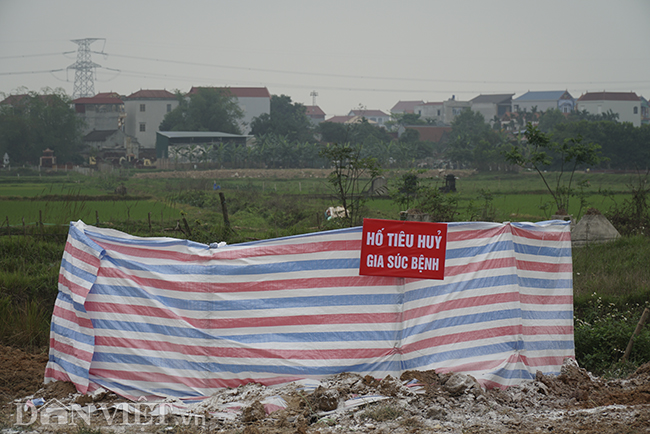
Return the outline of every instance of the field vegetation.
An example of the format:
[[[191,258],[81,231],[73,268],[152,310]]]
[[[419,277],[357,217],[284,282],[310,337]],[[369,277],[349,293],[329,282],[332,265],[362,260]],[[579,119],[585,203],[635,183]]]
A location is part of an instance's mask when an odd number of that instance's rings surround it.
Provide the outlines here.
[[[233,243],[337,228],[343,224],[339,219],[326,220],[324,210],[341,204],[328,186],[327,171],[314,172],[279,170],[260,179],[254,170],[194,172],[175,179],[164,173],[126,171],[89,177],[68,173],[46,175],[26,172],[0,172],[0,344],[46,351],[49,339],[49,322],[57,292],[57,279],[68,223],[80,219],[89,224],[115,228],[138,236],[167,236],[207,243],[222,241]],[[578,219],[590,208],[597,208],[613,222],[624,236],[613,243],[576,248],[573,252],[576,356],[580,364],[595,373],[622,377],[640,364],[650,361],[650,332],[647,328],[637,337],[629,360],[623,364],[620,359],[644,309],[650,306],[650,245],[646,228],[650,222],[647,200],[647,176],[578,172],[573,179],[577,187],[570,198],[568,212]],[[457,193],[439,193],[446,172],[393,170],[384,172],[388,187],[386,191],[368,198],[360,212],[366,217],[396,219],[406,203],[397,199],[407,173],[414,173],[426,193],[410,205],[428,206],[432,212],[446,210],[449,221],[489,220],[494,221],[538,221],[548,219],[556,211],[553,199],[536,174],[525,170],[519,173],[455,171]],[[224,222],[224,211],[219,193],[225,197],[229,225]]]

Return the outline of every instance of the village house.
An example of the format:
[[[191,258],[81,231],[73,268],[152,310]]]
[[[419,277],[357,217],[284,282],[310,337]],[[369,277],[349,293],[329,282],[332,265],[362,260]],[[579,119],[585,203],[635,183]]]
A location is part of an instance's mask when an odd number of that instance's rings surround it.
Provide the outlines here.
[[[635,92],[587,92],[577,99],[577,111],[584,111],[597,115],[604,114],[610,111],[618,115],[618,122],[630,122],[633,126],[637,127],[641,126],[642,113],[641,108],[641,99],[637,96]]]

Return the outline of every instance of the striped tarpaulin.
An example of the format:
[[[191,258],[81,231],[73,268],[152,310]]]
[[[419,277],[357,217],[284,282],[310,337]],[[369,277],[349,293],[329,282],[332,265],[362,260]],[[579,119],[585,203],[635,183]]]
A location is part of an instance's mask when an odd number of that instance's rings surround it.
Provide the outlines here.
[[[198,398],[211,395],[216,389],[254,382],[269,385],[348,372],[380,378],[413,369],[473,374],[485,387],[507,387],[535,377],[537,369],[545,374],[558,374],[565,357],[574,357],[571,242],[568,222],[554,221],[535,223],[449,223],[444,281],[358,275],[362,228],[323,232],[215,248],[185,240],[135,237],[110,229],[91,227],[80,221],[71,224],[59,277],[59,292],[52,319],[49,360],[44,381],[72,381],[83,394],[100,386],[132,399],[161,397]]]

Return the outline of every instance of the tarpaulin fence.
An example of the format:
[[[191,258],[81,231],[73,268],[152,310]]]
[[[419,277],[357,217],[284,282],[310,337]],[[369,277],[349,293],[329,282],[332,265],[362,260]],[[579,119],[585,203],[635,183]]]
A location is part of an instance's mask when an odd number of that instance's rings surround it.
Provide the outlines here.
[[[219,247],[170,238],[138,238],[115,230],[92,227],[80,221],[71,223],[59,278],[59,292],[52,319],[49,360],[44,380],[72,381],[82,394],[103,387],[132,399],[162,397],[199,398],[211,395],[217,389],[255,382],[267,385],[346,372],[381,378],[411,370],[470,373],[486,387],[507,387],[535,377],[537,369],[545,374],[558,374],[565,357],[574,357],[571,243],[569,224],[561,221],[534,223],[449,223],[444,281],[359,275],[361,227]]]

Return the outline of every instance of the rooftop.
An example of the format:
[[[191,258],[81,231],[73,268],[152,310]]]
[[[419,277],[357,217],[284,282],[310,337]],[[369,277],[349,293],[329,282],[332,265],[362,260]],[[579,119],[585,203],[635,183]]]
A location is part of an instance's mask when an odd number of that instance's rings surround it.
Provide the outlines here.
[[[611,101],[640,101],[640,99],[635,92],[587,92],[578,99],[578,101],[602,101],[606,100]]]

